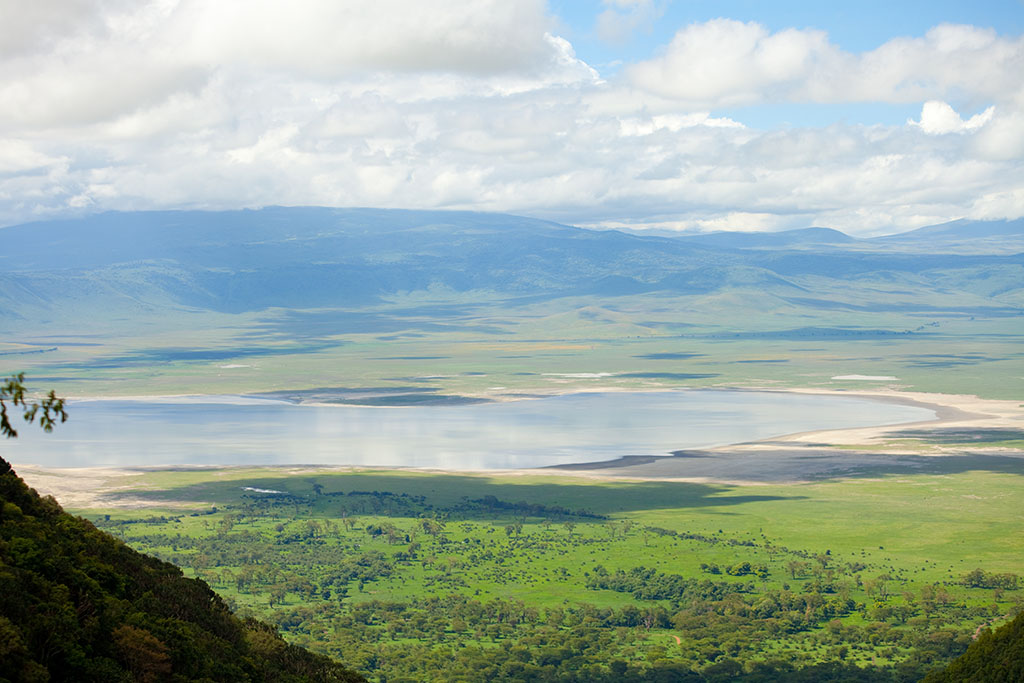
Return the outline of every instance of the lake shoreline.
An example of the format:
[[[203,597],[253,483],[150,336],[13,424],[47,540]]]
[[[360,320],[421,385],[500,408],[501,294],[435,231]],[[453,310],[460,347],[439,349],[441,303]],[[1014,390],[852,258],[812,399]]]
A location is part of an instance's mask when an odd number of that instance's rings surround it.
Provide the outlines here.
[[[15,469],[44,494],[51,494],[71,509],[145,506],[150,504],[133,499],[126,489],[133,488],[132,479],[151,471],[222,471],[258,470],[279,472],[283,475],[379,471],[410,472],[485,477],[515,477],[540,476],[578,480],[664,480],[732,485],[754,485],[772,483],[806,483],[824,479],[856,475],[859,471],[912,468],[923,460],[954,456],[1024,458],[1024,450],[972,448],[968,454],[961,448],[931,448],[924,451],[904,444],[885,445],[910,428],[929,433],[944,429],[971,430],[1024,428],[1024,406],[1015,401],[980,399],[974,396],[873,390],[859,391],[795,389],[735,389],[741,391],[806,394],[866,399],[924,407],[936,413],[935,419],[901,424],[794,433],[782,436],[698,450],[679,450],[670,455],[628,455],[608,460],[534,468],[487,470],[338,465],[245,465],[102,467],[61,468],[14,463]]]
[[[964,432],[998,429],[1024,429],[1024,406],[1016,401],[984,399],[969,395],[941,394],[887,390],[826,390],[796,388],[792,389],[750,389],[755,391],[853,397],[925,408],[935,412],[935,419],[891,425],[799,432],[776,437],[700,450],[680,450],[668,456],[627,456],[604,462],[558,465],[542,469],[564,475],[612,479],[665,480],[736,485],[751,485],[767,483],[805,483],[837,476],[850,476],[858,470],[883,469],[888,465],[903,465],[911,469],[917,459],[969,454],[1024,458],[1024,451],[1017,449],[985,449],[982,444],[967,451],[959,447],[917,447],[913,444],[898,443],[908,430],[936,434],[941,430]],[[697,459],[713,462],[713,467],[696,468],[691,465]]]

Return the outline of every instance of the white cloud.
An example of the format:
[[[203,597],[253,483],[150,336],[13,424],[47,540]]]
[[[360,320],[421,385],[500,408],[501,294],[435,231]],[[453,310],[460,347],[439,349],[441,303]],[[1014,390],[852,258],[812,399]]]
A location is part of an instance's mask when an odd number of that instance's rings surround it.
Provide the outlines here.
[[[632,118],[620,120],[620,128],[623,135],[632,136],[649,135],[660,130],[667,130],[673,132],[678,132],[683,129],[698,126],[733,128],[744,128],[743,124],[725,117],[712,117],[709,112],[696,112],[688,114],[673,114],[657,115],[646,118]]]
[[[238,62],[262,68],[283,69],[310,77],[332,78],[367,69],[406,72],[436,71],[485,74],[544,70],[554,54],[542,38],[551,24],[543,0],[521,0],[514,2],[479,0],[469,5],[461,0],[375,0],[371,2],[338,2],[334,0],[306,0],[284,3],[274,0],[183,0],[174,12],[169,34],[193,58],[220,64]]]
[[[6,58],[47,48],[73,35],[104,31],[106,14],[103,9],[116,9],[115,3],[105,3],[100,0],[50,0],[46,2],[23,2],[19,0],[0,0],[0,57]]]
[[[626,70],[624,79],[605,82],[552,28],[543,2],[432,0],[370,3],[164,0],[138,4],[64,0],[68,14],[35,8],[18,19],[26,39],[0,45],[0,223],[74,211],[187,207],[230,208],[276,204],[445,208],[523,212],[573,223],[762,230],[824,225],[859,233],[890,231],[961,217],[999,217],[1024,215],[1024,98],[1019,76],[1020,42],[970,27],[940,27],[919,38],[897,39],[861,56],[840,51],[822,32],[793,30],[771,33],[759,25],[720,20],[683,28],[662,56]],[[717,107],[763,101],[839,101],[924,101],[920,119],[905,126],[840,126],[771,130],[746,127],[741,114],[717,116]],[[606,9],[626,13],[654,5],[617,0]],[[0,17],[13,16],[10,3],[0,2]],[[0,39],[13,31],[0,20]]]
[[[864,54],[847,53],[830,42],[824,31],[789,29],[772,33],[759,23],[720,19],[685,27],[677,33],[663,55],[628,67],[627,74],[636,86],[665,97],[713,108],[772,101],[837,102],[911,102],[947,98],[950,94],[998,102],[1021,88],[1020,74],[1024,72],[1024,38],[999,37],[993,30],[960,25],[940,25],[919,38],[895,38]]]
[[[66,165],[67,158],[54,158],[37,150],[32,144],[24,140],[0,139],[0,174],[27,173],[39,173],[44,172],[58,165]]]
[[[1000,111],[994,116],[992,121],[986,125],[979,132],[976,138],[975,150],[980,156],[993,160],[1021,163],[1024,158],[1024,108],[1008,111]]]
[[[502,77],[524,88],[531,81],[569,80],[592,73],[573,56],[570,45],[546,33],[551,23],[543,0],[479,0],[469,7],[459,0],[381,0],[359,3],[312,0],[282,3],[271,0],[152,0],[140,3],[67,0],[22,12],[25,3],[0,3],[0,18],[13,19],[6,26],[0,21],[0,37],[7,38],[10,50],[0,50],[0,126],[60,126],[100,121],[156,105],[175,95],[197,95],[219,72],[247,72],[260,78],[285,77],[298,80],[331,80],[379,74],[454,74],[472,78]]]
[[[962,133],[975,130],[983,126],[991,120],[996,108],[992,105],[983,112],[976,115],[965,121],[961,117],[949,104],[941,101],[930,100],[924,103],[919,121],[909,120],[908,124],[919,127],[926,133],[934,135],[939,135],[951,133]]]
[[[729,106],[773,99],[772,91],[781,87],[790,88],[803,81],[811,74],[816,62],[830,62],[838,57],[837,51],[828,44],[827,37],[823,32],[791,30],[771,34],[762,25],[725,19],[718,19],[700,24],[693,24],[679,31],[662,56],[629,67],[626,71],[631,80],[639,87],[662,96],[718,106]]]

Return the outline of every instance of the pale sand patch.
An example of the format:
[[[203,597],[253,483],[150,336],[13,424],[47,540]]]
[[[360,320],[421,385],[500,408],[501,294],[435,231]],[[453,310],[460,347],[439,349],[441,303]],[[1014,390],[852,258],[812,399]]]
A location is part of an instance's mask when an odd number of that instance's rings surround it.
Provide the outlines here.
[[[100,467],[74,468],[50,468],[29,464],[14,464],[14,469],[29,485],[43,495],[53,495],[65,508],[78,509],[103,507],[116,508],[134,508],[152,506],[151,501],[137,500],[125,495],[117,495],[117,492],[147,487],[139,478],[145,473],[136,470]]]
[[[932,410],[936,413],[936,419],[921,422],[893,425],[800,433],[772,439],[773,443],[785,442],[802,443],[814,442],[835,445],[870,445],[885,439],[898,438],[896,434],[909,428],[945,429],[954,428],[958,430],[1024,428],[1024,408],[1020,401],[985,399],[969,395],[934,394],[883,389],[851,392],[839,390],[789,389],[790,393],[858,397],[917,406]]]
[[[851,374],[853,375],[843,375],[831,377],[831,380],[856,381],[895,381],[900,378],[893,376],[867,375]]]

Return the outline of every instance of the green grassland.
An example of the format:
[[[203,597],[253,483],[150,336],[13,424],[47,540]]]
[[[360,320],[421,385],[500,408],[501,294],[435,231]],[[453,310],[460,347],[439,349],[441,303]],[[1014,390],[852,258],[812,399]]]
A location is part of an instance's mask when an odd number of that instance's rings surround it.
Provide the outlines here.
[[[244,393],[324,387],[412,387],[445,395],[493,396],[613,388],[630,389],[725,386],[860,389],[887,386],[926,392],[975,394],[988,398],[1021,399],[1024,394],[1021,317],[948,310],[935,312],[842,312],[786,304],[755,291],[731,290],[728,295],[688,296],[635,295],[610,298],[582,297],[519,303],[451,294],[435,299],[397,297],[385,304],[354,310],[265,311],[259,314],[163,313],[156,319],[136,318],[124,334],[94,331],[85,323],[72,334],[53,336],[26,332],[1,345],[0,365],[25,372],[34,383],[74,396]],[[897,377],[881,381],[833,380],[842,375]]]
[[[558,666],[540,656],[556,642],[577,643],[563,659],[605,673],[623,664],[637,676],[660,671],[700,671],[710,681],[720,674],[816,667],[819,680],[828,680],[827,667],[864,667],[870,680],[908,680],[960,653],[978,626],[1000,621],[1024,607],[1024,594],[1017,579],[1024,542],[1020,506],[1024,468],[1009,458],[1002,471],[971,470],[946,473],[870,476],[797,485],[732,486],[662,481],[609,481],[556,476],[447,475],[397,471],[289,471],[275,468],[155,471],[120,480],[108,500],[126,496],[153,506],[135,510],[112,508],[79,511],[137,548],[175,562],[208,582],[237,608],[275,622],[296,642],[341,658],[379,680],[455,679],[476,680]]]

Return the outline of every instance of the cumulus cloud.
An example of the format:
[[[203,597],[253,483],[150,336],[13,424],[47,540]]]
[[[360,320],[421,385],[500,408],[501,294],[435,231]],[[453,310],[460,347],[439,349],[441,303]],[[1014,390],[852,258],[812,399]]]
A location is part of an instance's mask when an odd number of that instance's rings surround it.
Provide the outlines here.
[[[554,54],[543,38],[551,23],[542,0],[505,1],[481,0],[468,5],[460,0],[375,0],[371,2],[337,2],[333,0],[303,0],[297,3],[284,3],[274,0],[188,0],[180,3],[171,17],[170,36],[193,58],[217,63],[240,62],[265,68],[282,69],[327,79],[366,69],[407,72],[444,71],[484,74],[543,70]]]
[[[12,56],[36,51],[43,47],[50,47],[72,35],[89,33],[105,30],[104,3],[100,0],[52,0],[47,2],[29,3],[16,0],[1,0],[0,5],[0,57],[8,58]]]
[[[567,80],[589,72],[572,55],[571,46],[547,33],[551,22],[543,0],[514,1],[480,0],[469,7],[458,0],[422,0],[414,3],[392,0],[358,3],[312,0],[284,3],[267,0],[152,0],[140,3],[62,0],[33,9],[9,0],[0,6],[0,18],[17,19],[0,27],[9,49],[0,63],[0,125],[62,126],[93,122],[158,104],[176,95],[196,95],[222,72],[325,82],[378,74],[428,74],[513,80],[521,87],[532,81]]]
[[[672,132],[678,132],[683,129],[698,126],[720,127],[727,128],[744,128],[743,124],[725,117],[715,118],[708,112],[695,112],[683,115],[675,114],[656,115],[646,118],[626,118],[620,119],[620,128],[623,135],[628,136],[648,135],[662,129]]]
[[[1020,73],[1024,73],[1024,38],[999,37],[993,30],[961,25],[938,25],[921,38],[895,38],[867,53],[849,54],[830,42],[825,32],[809,29],[788,29],[773,33],[758,23],[719,19],[682,28],[661,56],[631,66],[627,72],[635,86],[665,97],[715,107],[777,101],[830,102],[889,102],[902,103],[944,98],[952,93],[993,101],[1020,90]]]
[[[23,173],[38,173],[66,163],[68,159],[51,157],[36,149],[29,142],[22,140],[0,139],[0,174]]]
[[[919,121],[909,120],[908,124],[919,127],[926,133],[934,135],[939,135],[951,133],[962,133],[975,130],[983,126],[991,120],[995,110],[995,106],[991,106],[984,111],[974,116],[965,121],[950,105],[944,102],[932,100],[924,103]]]
[[[1011,162],[1015,161],[1019,164],[1024,157],[1024,107],[1006,112],[998,112],[993,117],[992,121],[981,129],[976,138],[974,149],[981,157],[997,161]]]
[[[866,54],[846,54],[816,30],[770,31],[756,24],[719,20],[682,28],[660,57],[640,63],[606,82],[556,34],[543,1],[382,0],[371,3],[167,0],[54,0],[74,21],[45,5],[18,16],[18,30],[0,24],[0,224],[94,209],[233,208],[280,204],[444,208],[521,212],[577,224],[769,230],[821,224],[859,233],[897,230],[964,216],[999,217],[1024,214],[1024,97],[1019,76],[1020,42],[971,27],[939,27],[922,37],[896,39]],[[769,101],[849,101],[924,102],[919,119],[902,126],[835,125],[824,128],[759,129],[745,125],[743,114],[716,114],[722,106]],[[624,15],[658,9],[653,3],[616,0],[604,8]],[[0,18],[14,15],[13,4],[0,1]],[[17,30],[32,39],[2,41]]]
[[[636,86],[663,96],[719,106],[733,106],[773,98],[773,91],[792,88],[804,82],[818,64],[832,62],[841,56],[829,45],[824,32],[792,30],[771,34],[762,25],[725,19],[717,19],[705,23],[690,25],[677,33],[662,56],[629,67],[626,72]]]

